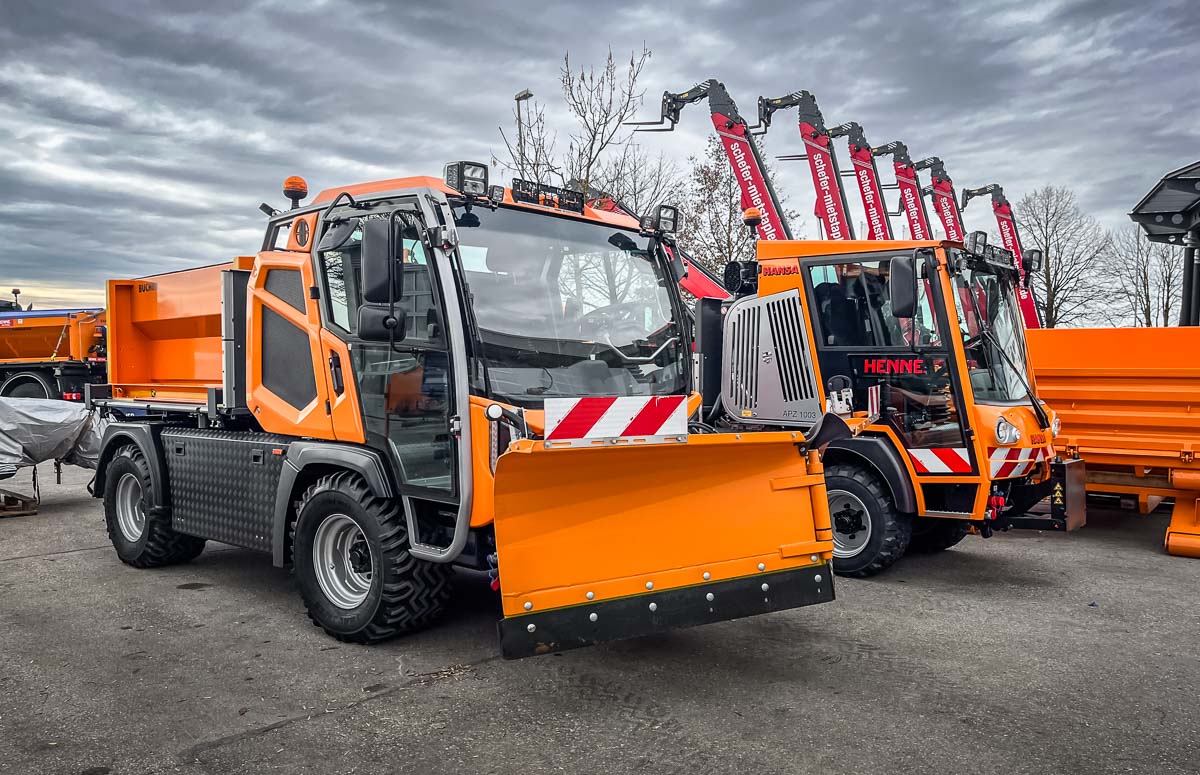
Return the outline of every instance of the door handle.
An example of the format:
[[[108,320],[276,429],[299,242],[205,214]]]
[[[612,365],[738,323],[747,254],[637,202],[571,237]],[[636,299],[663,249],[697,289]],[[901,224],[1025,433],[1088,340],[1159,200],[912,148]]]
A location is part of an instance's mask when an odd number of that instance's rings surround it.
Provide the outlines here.
[[[328,360],[333,387],[335,394],[341,396],[344,392],[344,382],[341,364],[340,357],[336,352],[331,352]]]

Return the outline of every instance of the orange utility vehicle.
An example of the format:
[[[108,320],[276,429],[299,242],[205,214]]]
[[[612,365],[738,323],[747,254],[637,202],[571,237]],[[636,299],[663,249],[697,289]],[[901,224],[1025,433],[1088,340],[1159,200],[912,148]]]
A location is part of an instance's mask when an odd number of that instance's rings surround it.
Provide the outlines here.
[[[422,176],[326,190],[303,208],[304,181],[289,179],[290,212],[272,211],[261,252],[225,265],[140,279],[109,281],[111,385],[90,392],[89,402],[117,419],[107,429],[96,480],[112,542],[121,560],[138,568],[188,561],[211,539],[270,553],[276,566],[291,565],[311,619],[339,640],[371,642],[424,626],[448,605],[451,565],[489,571],[502,598],[501,645],[504,656],[515,657],[833,600],[831,527],[818,446],[847,430],[836,416],[806,437],[794,429],[769,434],[691,433],[687,419],[701,401],[691,391],[690,323],[676,285],[683,271],[669,250],[675,215],[670,207],[644,223],[586,207],[581,193],[514,180],[511,189],[488,185],[486,164],[448,164],[444,180]],[[121,421],[128,408],[147,414]]]
[[[976,233],[963,242],[892,241],[884,207],[877,207],[872,241],[854,241],[830,134],[850,133],[857,172],[870,174],[862,189],[864,202],[882,203],[871,151],[856,123],[827,130],[813,95],[805,90],[774,99],[760,98],[758,124],[749,126],[721,81],[710,79],[680,93],[664,92],[658,121],[633,123],[643,131],[672,131],[686,106],[707,100],[712,122],[740,188],[749,228],[758,236],[758,260],[727,266],[724,287],[736,297],[689,288],[700,300],[697,315],[704,415],[715,428],[807,428],[827,406],[849,415],[856,434],[831,442],[824,456],[834,529],[834,568],[840,573],[865,577],[880,572],[909,551],[934,552],[956,545],[973,529],[984,536],[1014,527],[1068,530],[1082,525],[1082,509],[1057,508],[1046,518],[1012,511],[1007,504],[1041,499],[1049,489],[1064,485],[1068,464],[1056,458],[1052,441],[1057,422],[1035,395],[1025,354],[1023,327],[1016,311],[1019,269],[1011,252],[986,246],[986,234]],[[829,241],[792,241],[784,209],[774,191],[755,138],[770,126],[774,112],[794,107],[817,192],[818,211]],[[819,390],[801,393],[810,379]]]
[[[831,442],[823,456],[834,531],[834,567],[841,573],[863,576],[880,572],[908,551],[938,551],[958,543],[973,527],[983,535],[1011,528],[1071,530],[1083,524],[1082,496],[1067,497],[1069,488],[1081,492],[1080,462],[1059,459],[1054,447],[1058,418],[1035,397],[1016,297],[1017,268],[1010,252],[986,245],[986,235],[977,232],[966,243],[928,241],[760,240],[756,260],[728,265],[724,280],[733,300],[703,299],[698,304],[697,325],[706,420],[718,426],[769,429],[809,426],[825,408],[853,415],[856,435]],[[1063,495],[1047,517],[1007,510],[1013,499],[1039,500],[1051,489]],[[806,393],[811,383],[825,388]]]
[[[1040,391],[1060,412],[1064,430],[1057,443],[1063,455],[1081,457],[1086,463],[1086,491],[1135,499],[1139,512],[1150,513],[1159,498],[1174,498],[1174,507],[1164,544],[1168,553],[1200,558],[1200,411],[1200,327],[1176,328],[1062,329],[1029,330],[1027,340]]]
[[[1064,450],[1087,461],[1087,491],[1129,497],[1143,514],[1151,511],[1159,497],[1174,499],[1173,513],[1164,544],[1170,554],[1200,558],[1200,410],[1200,273],[1200,160],[1166,173],[1129,213],[1151,242],[1184,247],[1179,328],[1031,330],[1027,337],[1040,388],[1062,410]]]
[[[0,308],[0,397],[82,400],[85,384],[105,382],[105,336],[104,313],[103,309],[83,309],[21,310],[16,304],[8,303]]]

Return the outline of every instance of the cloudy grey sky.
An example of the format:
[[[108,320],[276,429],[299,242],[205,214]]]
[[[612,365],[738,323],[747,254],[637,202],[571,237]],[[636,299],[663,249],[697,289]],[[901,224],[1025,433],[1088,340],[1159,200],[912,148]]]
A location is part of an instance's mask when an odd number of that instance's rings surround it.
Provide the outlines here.
[[[101,301],[105,278],[140,276],[254,253],[261,239],[260,200],[284,207],[279,183],[291,173],[306,176],[312,189],[404,174],[437,174],[449,158],[487,159],[501,148],[497,126],[510,120],[513,93],[526,86],[547,103],[547,116],[561,123],[556,75],[564,50],[579,62],[600,62],[609,46],[619,53],[646,45],[654,52],[643,78],[648,98],[642,117],[654,119],[661,90],[679,91],[710,76],[724,80],[747,113],[758,98],[804,88],[816,93],[829,123],[858,120],[873,142],[904,139],[915,155],[941,155],[959,186],[1001,182],[1012,199],[1046,182],[1070,186],[1105,226],[1125,226],[1124,214],[1163,172],[1200,157],[1200,93],[1195,84],[1200,7],[1195,0],[996,0],[961,2],[847,3],[843,0],[706,2],[500,3],[463,0],[446,3],[265,2],[83,3],[0,0],[0,287],[19,286],[37,306]],[[685,158],[701,149],[709,123],[698,109],[671,135],[644,135],[644,145]],[[812,212],[806,168],[788,164],[777,173],[796,210]],[[769,139],[771,153],[796,152],[799,142],[788,122],[778,122]],[[991,227],[988,207],[968,210],[968,226]]]

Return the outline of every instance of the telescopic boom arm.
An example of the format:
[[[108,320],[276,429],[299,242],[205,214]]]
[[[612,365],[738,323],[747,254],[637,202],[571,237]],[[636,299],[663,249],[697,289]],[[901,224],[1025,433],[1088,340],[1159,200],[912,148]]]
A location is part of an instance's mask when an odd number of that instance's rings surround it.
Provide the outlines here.
[[[759,98],[759,125],[763,133],[770,126],[772,114],[778,110],[793,107],[798,108],[798,127],[805,146],[805,154],[780,156],[781,160],[808,160],[816,192],[815,216],[823,223],[827,238],[833,240],[855,239],[848,215],[849,209],[841,181],[831,137],[815,98],[810,92],[801,90],[778,98]]]
[[[965,189],[962,193],[961,208],[965,209],[969,201],[974,197],[991,194],[992,207],[1002,242],[1005,248],[1013,253],[1018,269],[1020,280],[1018,291],[1019,302],[1026,328],[1037,328],[1041,327],[1032,295],[1028,287],[1029,278],[1026,273],[1023,248],[1010,203],[1000,185],[995,183],[973,189]]]
[[[965,235],[961,211],[955,193],[953,182],[947,173],[943,161],[938,157],[929,157],[915,163],[914,167],[916,171],[928,169],[931,171],[931,184],[923,193],[930,193],[934,206],[949,240],[963,242]]]
[[[908,222],[910,235],[913,240],[932,240],[932,232],[929,225],[928,215],[922,195],[915,165],[909,154],[907,147],[903,142],[894,141],[871,149],[872,156],[891,155],[898,188],[900,193],[900,207]]]
[[[710,79],[680,93],[665,92],[662,99],[660,120],[650,122],[630,122],[632,126],[645,127],[635,131],[672,131],[679,120],[682,108],[707,98],[712,121],[724,148],[741,190],[741,206],[743,210],[753,207],[761,211],[762,219],[757,228],[758,238],[764,240],[791,240],[791,233],[786,222],[776,194],[767,176],[761,154],[753,138],[752,129],[741,115],[723,83],[715,79]]]
[[[866,217],[867,238],[871,240],[889,240],[893,239],[891,226],[873,151],[866,139],[862,126],[856,122],[848,122],[829,129],[829,137],[834,138],[844,136],[848,138],[848,145],[853,168],[853,174],[859,189]]]

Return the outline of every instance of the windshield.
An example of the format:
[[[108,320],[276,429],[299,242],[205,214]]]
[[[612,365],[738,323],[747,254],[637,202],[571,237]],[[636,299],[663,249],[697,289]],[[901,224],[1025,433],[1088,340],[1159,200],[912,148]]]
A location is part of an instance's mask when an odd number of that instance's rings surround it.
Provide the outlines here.
[[[1024,330],[1020,322],[1012,273],[997,269],[981,262],[968,261],[960,273],[954,276],[956,310],[973,392],[976,400],[982,402],[1010,402],[1027,400],[1026,382],[1028,373],[1024,342]],[[1016,373],[1003,356],[1021,371]],[[984,336],[984,330],[990,330],[991,337]],[[1003,348],[1002,355],[996,348]]]
[[[491,210],[476,206],[472,211],[454,210],[462,262],[480,332],[491,391],[499,398],[521,405],[538,404],[543,397],[604,396],[636,396],[685,392],[684,364],[686,349],[672,308],[669,282],[650,253],[649,239],[612,226],[506,208]]]

